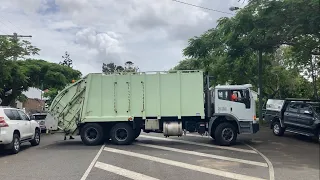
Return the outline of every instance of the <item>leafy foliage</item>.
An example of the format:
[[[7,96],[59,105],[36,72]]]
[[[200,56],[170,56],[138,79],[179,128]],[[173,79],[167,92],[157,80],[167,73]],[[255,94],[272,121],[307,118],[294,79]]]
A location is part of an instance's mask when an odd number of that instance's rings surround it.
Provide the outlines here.
[[[102,66],[102,72],[106,74],[110,74],[120,72],[137,72],[139,68],[134,66],[134,63],[130,61],[128,61],[126,62],[124,67],[120,65],[116,65],[116,64],[112,62],[107,64],[103,63]]]
[[[62,56],[63,60],[63,61],[58,63],[61,65],[68,66],[68,67],[72,67],[72,63],[73,63],[72,59],[70,58],[70,54],[66,51],[64,56]]]
[[[320,26],[320,22],[319,3],[315,0],[249,0],[248,5],[238,11],[234,17],[219,19],[217,27],[211,29],[204,33],[198,37],[191,38],[188,45],[183,52],[188,58],[180,62],[174,69],[203,69],[213,76],[213,84],[239,84],[250,83],[257,86],[258,75],[257,51],[263,51],[263,82],[265,87],[262,91],[262,96],[266,98],[307,97],[316,97],[317,88],[317,84],[319,78]],[[311,78],[314,86],[310,83],[308,78]],[[314,89],[314,95],[312,95],[312,89]]]
[[[2,100],[1,105],[10,105],[15,106],[15,101],[17,98],[22,100],[26,98],[22,94],[22,92],[28,90],[29,87],[34,87],[42,89],[49,89],[49,94],[50,98],[54,97],[52,92],[57,92],[57,90],[64,88],[66,84],[70,83],[74,79],[79,79],[81,75],[80,71],[75,70],[70,67],[53,63],[48,62],[43,60],[25,59],[25,55],[26,56],[38,54],[39,49],[33,46],[27,41],[20,41],[16,42],[11,39],[5,38],[0,38],[0,99]],[[20,59],[15,61],[14,55]]]

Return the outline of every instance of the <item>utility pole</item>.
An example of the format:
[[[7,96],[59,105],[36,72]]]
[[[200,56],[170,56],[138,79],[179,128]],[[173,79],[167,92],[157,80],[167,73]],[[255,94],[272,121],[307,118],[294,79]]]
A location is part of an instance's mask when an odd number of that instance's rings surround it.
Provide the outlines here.
[[[31,38],[33,36],[29,35],[18,35],[17,33],[13,33],[13,35],[0,35],[0,37],[9,37],[13,38],[13,40],[15,44],[18,43],[18,38],[21,37],[27,37]],[[15,62],[17,59],[17,54],[15,53],[13,58]]]
[[[263,50],[259,49],[258,54],[258,89],[259,105],[259,123],[262,123],[263,119],[262,110],[263,112],[263,105],[262,88],[262,68],[263,70],[262,65],[262,51]]]

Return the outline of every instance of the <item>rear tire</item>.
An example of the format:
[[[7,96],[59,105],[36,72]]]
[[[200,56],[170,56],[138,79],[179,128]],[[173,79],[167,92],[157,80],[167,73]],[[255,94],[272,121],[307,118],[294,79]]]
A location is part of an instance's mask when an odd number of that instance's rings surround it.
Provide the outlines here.
[[[36,129],[35,132],[34,139],[30,141],[30,142],[32,146],[36,146],[40,144],[40,130]]]
[[[133,129],[129,124],[125,123],[118,123],[113,126],[110,132],[110,136],[113,143],[119,145],[124,145],[131,144],[134,139],[135,139],[135,135],[136,135]]]
[[[138,138],[141,133],[141,128],[136,128],[138,129],[134,129],[134,134],[135,132],[134,136],[134,139]]]
[[[281,127],[281,125],[279,121],[275,121],[277,122],[274,122],[272,127],[273,131],[273,134],[277,136],[283,136],[283,135],[285,131],[285,129]]]
[[[232,124],[228,123],[220,123],[215,130],[214,135],[215,138],[217,143],[220,145],[224,146],[228,146],[235,143],[237,138],[237,133],[236,129]]]
[[[80,134],[82,142],[86,145],[92,146],[101,144],[103,141],[105,136],[104,135],[103,129],[99,124],[95,123],[87,123],[89,124],[85,124],[81,130],[81,132]]]
[[[20,136],[17,134],[13,134],[13,139],[10,145],[10,153],[13,154],[17,154],[20,150],[21,144],[20,140]]]

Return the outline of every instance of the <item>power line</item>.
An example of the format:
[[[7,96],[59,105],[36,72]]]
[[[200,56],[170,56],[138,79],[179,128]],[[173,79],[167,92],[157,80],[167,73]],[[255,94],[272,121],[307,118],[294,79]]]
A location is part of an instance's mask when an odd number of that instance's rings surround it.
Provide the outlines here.
[[[26,33],[26,32],[19,27],[13,24],[11,21],[7,20],[6,21],[8,22],[14,27],[21,31],[21,32]],[[0,19],[1,18],[3,19],[5,18],[2,18],[0,15]]]
[[[9,27],[0,19],[0,23],[4,25],[2,26],[5,27],[8,31],[9,29],[9,33],[10,32],[14,31],[13,32],[15,31]],[[8,34],[7,31],[6,33]]]
[[[191,6],[199,8],[208,10],[221,13],[226,14],[233,15],[235,14],[227,12],[214,9],[204,7],[188,3],[177,0],[173,0],[171,1],[175,1],[175,2]]]

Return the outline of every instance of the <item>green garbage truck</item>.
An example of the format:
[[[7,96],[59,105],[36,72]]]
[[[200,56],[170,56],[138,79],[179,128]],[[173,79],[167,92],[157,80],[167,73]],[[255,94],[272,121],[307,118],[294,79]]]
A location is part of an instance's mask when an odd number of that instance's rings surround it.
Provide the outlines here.
[[[80,135],[84,144],[89,145],[96,145],[110,139],[114,143],[120,145],[129,144],[139,136],[141,131],[148,133],[152,132],[161,133],[166,137],[171,136],[182,136],[188,131],[202,134],[206,133],[216,140],[219,145],[232,145],[236,140],[238,134],[246,133],[251,134],[256,133],[259,129],[259,125],[255,117],[255,109],[256,107],[250,84],[238,85],[219,85],[214,87],[210,87],[209,78],[201,71],[170,71],[168,72],[154,72],[120,73],[111,74],[93,73],[87,75],[81,79],[69,85],[59,93],[54,99],[49,108],[46,120],[46,127],[50,130],[57,130],[64,133],[65,136],[70,135]]]

